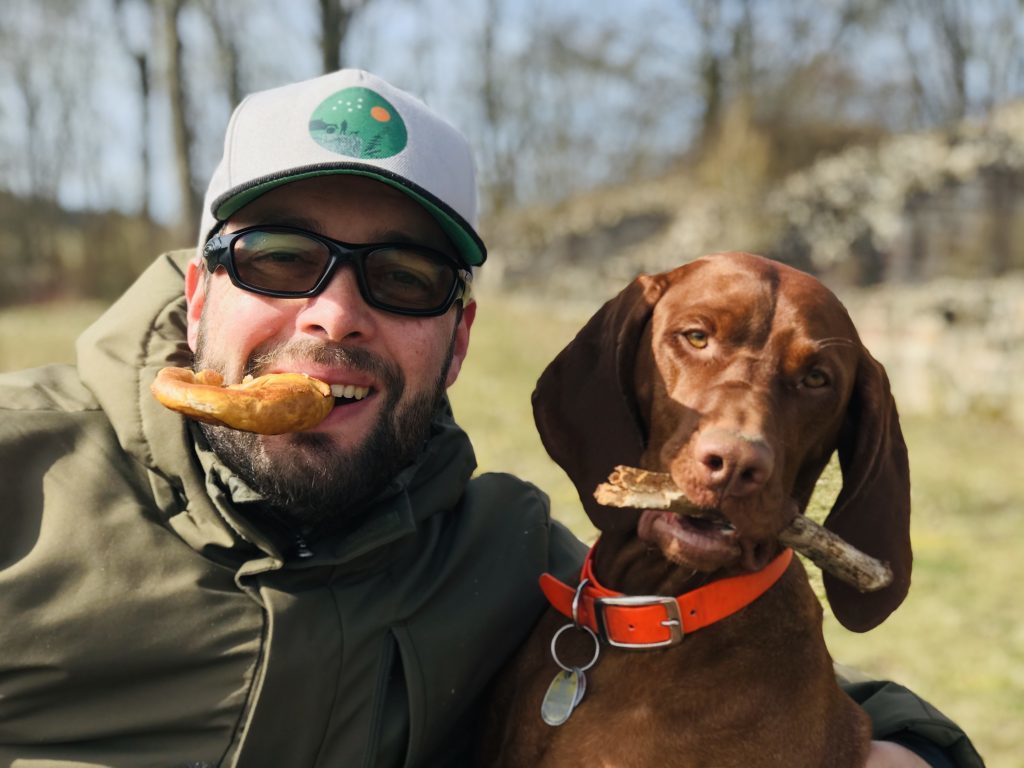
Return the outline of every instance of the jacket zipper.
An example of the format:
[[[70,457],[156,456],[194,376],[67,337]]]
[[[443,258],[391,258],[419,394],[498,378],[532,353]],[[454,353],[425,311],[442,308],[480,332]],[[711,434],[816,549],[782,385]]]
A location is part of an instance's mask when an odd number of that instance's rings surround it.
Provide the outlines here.
[[[294,554],[301,559],[306,559],[311,557],[315,554],[309,547],[305,539],[301,533],[295,532],[293,536]]]

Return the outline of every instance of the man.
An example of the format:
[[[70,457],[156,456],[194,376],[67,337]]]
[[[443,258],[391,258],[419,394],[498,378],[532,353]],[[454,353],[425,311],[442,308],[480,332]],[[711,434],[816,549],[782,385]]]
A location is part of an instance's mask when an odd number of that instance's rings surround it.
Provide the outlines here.
[[[577,570],[583,547],[550,517],[543,494],[505,474],[470,478],[475,465],[469,440],[453,421],[445,396],[465,358],[476,309],[469,296],[471,269],[483,263],[486,251],[474,229],[476,180],[466,140],[419,101],[365,72],[345,71],[248,97],[234,113],[204,207],[199,253],[163,256],[78,342],[78,367],[56,366],[0,376],[0,460],[6,468],[0,566],[0,763],[5,765],[200,766],[430,766],[470,764],[476,717],[487,682],[522,640],[543,607],[535,579],[544,569],[569,579]],[[331,383],[339,400],[325,422],[307,432],[267,437],[190,422],[156,403],[148,389],[160,367],[189,364],[222,372],[228,382],[273,371],[303,371]],[[970,752],[969,742],[940,715],[901,690],[862,688],[881,731],[942,759],[942,745]],[[872,765],[925,765],[911,751],[879,741]]]

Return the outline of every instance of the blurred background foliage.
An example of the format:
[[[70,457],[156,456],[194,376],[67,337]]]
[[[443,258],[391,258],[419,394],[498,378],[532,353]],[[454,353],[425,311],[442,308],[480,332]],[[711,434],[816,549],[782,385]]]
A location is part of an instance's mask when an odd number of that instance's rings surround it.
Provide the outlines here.
[[[584,538],[593,537],[570,484],[543,453],[530,415],[529,392],[543,367],[597,306],[640,272],[666,269],[710,251],[739,249],[761,252],[813,272],[842,296],[871,350],[886,364],[904,419],[914,478],[915,583],[907,603],[877,631],[853,637],[826,615],[826,636],[837,659],[911,685],[964,725],[992,766],[1024,766],[1024,619],[1017,588],[1024,576],[1019,542],[1024,511],[1024,174],[1024,0],[400,0],[4,0],[0,13],[0,370],[73,359],[73,339],[161,250],[195,244],[200,198],[217,159],[230,111],[245,94],[343,66],[365,67],[422,96],[469,135],[480,167],[482,231],[492,253],[478,280],[481,305],[468,364],[451,394],[456,412],[475,442],[482,471],[512,471],[550,492],[556,514]]]
[[[1024,30],[1021,0],[647,0],[550,3],[534,0],[4,0],[0,31],[0,303],[83,296],[109,299],[123,289],[158,248],[193,243],[203,189],[217,159],[229,111],[247,93],[344,65],[364,66],[423,96],[471,136],[480,163],[484,235],[504,258],[486,279],[531,283],[538,268],[568,250],[614,279],[723,246],[758,250],[856,285],[950,274],[998,275],[1024,266],[1021,207],[1024,170],[1024,118],[1015,103],[1024,93]],[[951,209],[974,234],[949,248],[940,233]],[[659,238],[666,256],[623,258],[623,251]],[[591,291],[584,274],[573,280]]]

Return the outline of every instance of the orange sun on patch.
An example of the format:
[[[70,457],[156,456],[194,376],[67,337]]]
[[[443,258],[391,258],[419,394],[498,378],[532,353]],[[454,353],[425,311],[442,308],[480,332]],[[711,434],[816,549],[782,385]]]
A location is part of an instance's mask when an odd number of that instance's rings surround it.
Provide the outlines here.
[[[379,106],[375,106],[371,108],[370,113],[371,117],[380,122],[387,122],[391,120],[391,115],[389,111],[383,107]]]

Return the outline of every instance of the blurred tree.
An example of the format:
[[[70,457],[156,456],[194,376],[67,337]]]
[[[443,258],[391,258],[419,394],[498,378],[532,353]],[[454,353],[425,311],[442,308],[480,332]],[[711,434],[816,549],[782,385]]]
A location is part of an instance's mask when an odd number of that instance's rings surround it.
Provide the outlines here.
[[[497,47],[496,38],[498,30],[502,28],[502,5],[500,0],[484,0],[483,19],[480,37],[480,80],[479,89],[482,108],[482,124],[478,139],[487,180],[484,190],[486,197],[484,208],[492,214],[500,214],[516,200],[516,189],[515,158],[527,133],[521,130],[512,142],[502,128],[502,121],[507,115],[506,96],[501,86],[499,73],[502,65]]]
[[[59,244],[48,215],[60,216],[60,205],[99,210],[109,206],[177,222],[178,241],[192,241],[202,187],[218,156],[228,114],[244,93],[350,63],[371,68],[426,98],[464,128],[473,140],[480,164],[483,212],[492,215],[523,206],[547,207],[595,187],[675,173],[673,184],[698,186],[729,196],[732,210],[757,215],[767,187],[850,143],[875,144],[888,132],[946,124],[960,113],[979,114],[1024,92],[1022,0],[636,0],[629,4],[500,0],[379,0],[270,0],[245,6],[225,0],[5,0],[0,27],[0,186],[21,198],[53,201],[35,217],[12,216],[1,238],[0,260],[23,259],[28,270],[53,273],[83,259]],[[1015,242],[1015,187],[994,167],[987,205],[1001,212],[993,225],[993,243]],[[118,224],[93,229],[98,238]]]
[[[898,0],[887,6],[887,21],[894,25],[910,71],[910,81],[920,126],[941,125],[950,127],[970,114],[983,112],[1019,93],[1024,80],[1024,27],[1022,23],[1023,2],[1016,0]]]
[[[734,135],[744,119],[750,132],[760,134],[770,147],[771,162],[764,170],[776,178],[811,161],[819,154],[881,133],[882,114],[886,114],[886,101],[878,98],[880,86],[866,79],[858,70],[860,45],[852,41],[874,25],[882,11],[881,0],[836,0],[826,3],[809,0],[753,3],[748,0],[684,0],[682,5],[697,36],[692,66],[700,100],[700,112],[691,146],[691,158],[699,161],[719,154],[727,115]],[[744,157],[724,158],[724,167],[742,166]]]
[[[219,60],[219,69],[226,86],[226,95],[229,105],[236,106],[244,96],[241,75],[241,42],[238,35],[234,33],[237,28],[237,17],[238,5],[227,0],[200,0],[200,8],[212,32],[217,56]]]
[[[188,117],[187,87],[183,72],[183,45],[179,30],[179,22],[187,0],[158,0],[160,15],[160,28],[164,65],[163,76],[169,103],[173,150],[173,162],[180,208],[177,229],[188,239],[194,239],[201,203],[201,195],[194,181],[192,158],[193,132]]]
[[[755,38],[754,18],[750,0],[739,0],[733,9],[719,0],[686,0],[699,34],[697,61],[696,65],[703,106],[694,144],[697,148],[706,147],[720,129],[725,102],[730,96],[738,102],[749,103],[753,99],[755,84],[754,60]],[[726,94],[731,80],[732,94]]]
[[[114,0],[115,20],[118,26],[118,37],[136,70],[139,90],[138,97],[140,112],[138,134],[141,138],[139,145],[139,170],[141,178],[140,212],[143,217],[151,218],[150,195],[153,167],[150,145],[152,115],[151,111],[152,73],[153,66],[151,41],[154,29],[152,0]]]
[[[332,72],[345,66],[344,45],[349,29],[357,14],[369,4],[370,0],[318,0],[320,25],[321,72]]]
[[[0,299],[13,297],[28,298],[51,295],[59,290],[62,266],[56,226],[60,213],[57,202],[67,182],[86,165],[87,131],[78,128],[90,125],[97,117],[88,86],[94,73],[89,24],[83,24],[78,6],[71,0],[10,0],[0,18],[0,44],[4,103],[0,108],[6,142],[14,151],[5,152],[4,181],[7,188],[31,203],[20,216],[11,217],[5,228],[6,243],[0,255],[4,283],[0,285]]]
[[[474,95],[471,133],[480,153],[484,211],[492,215],[516,206],[551,203],[601,183],[635,177],[665,166],[664,146],[678,150],[677,126],[662,124],[676,112],[672,93],[678,90],[678,72],[669,78],[643,69],[652,49],[642,15],[632,17],[627,25],[621,17],[597,17],[587,6],[557,6],[537,0],[528,4],[511,0],[485,0],[475,29],[474,66],[464,67],[470,92]]]

